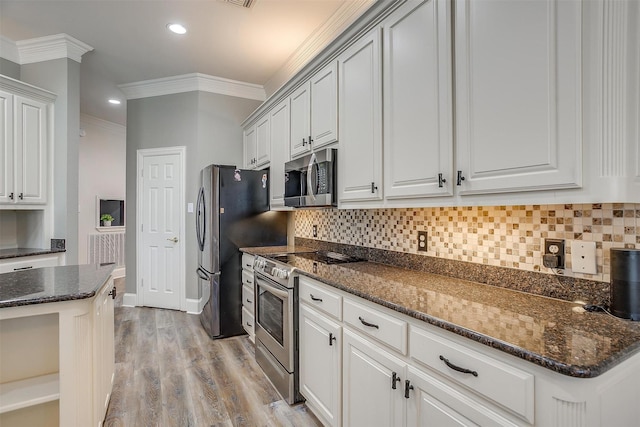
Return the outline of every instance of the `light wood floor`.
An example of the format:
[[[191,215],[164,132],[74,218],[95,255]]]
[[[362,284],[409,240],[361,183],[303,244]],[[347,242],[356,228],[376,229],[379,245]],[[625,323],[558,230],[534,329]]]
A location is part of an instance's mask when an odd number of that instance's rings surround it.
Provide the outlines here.
[[[104,426],[148,427],[225,426],[321,426],[319,422],[304,404],[290,406],[280,398],[255,361],[253,345],[246,335],[222,340],[211,340],[202,329],[197,316],[177,311],[137,307],[121,307],[121,295],[125,292],[121,283],[117,283],[118,293],[115,311],[115,378],[112,396],[105,420]]]

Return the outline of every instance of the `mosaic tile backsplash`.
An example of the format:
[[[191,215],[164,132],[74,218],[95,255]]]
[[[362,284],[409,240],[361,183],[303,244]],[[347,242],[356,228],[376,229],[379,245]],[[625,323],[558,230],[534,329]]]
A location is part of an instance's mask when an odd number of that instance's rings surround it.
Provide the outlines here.
[[[295,236],[305,238],[476,263],[553,274],[552,270],[543,266],[542,259],[545,238],[566,239],[565,275],[608,283],[610,279],[610,260],[609,249],[614,248],[640,248],[640,204],[603,203],[599,204],[580,204],[454,207],[338,210],[338,209],[295,211]],[[597,275],[575,274],[571,271],[571,240],[594,241],[597,248]],[[427,231],[427,251],[418,251],[418,231]],[[317,225],[317,236],[313,236],[313,225]]]

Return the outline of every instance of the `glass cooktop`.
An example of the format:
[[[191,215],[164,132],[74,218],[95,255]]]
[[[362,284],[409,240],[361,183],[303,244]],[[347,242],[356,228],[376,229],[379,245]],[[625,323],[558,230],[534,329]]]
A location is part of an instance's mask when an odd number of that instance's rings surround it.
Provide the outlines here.
[[[303,258],[318,262],[325,264],[337,264],[363,261],[361,259],[330,251],[318,251],[314,252],[306,252],[291,254],[285,254],[270,256],[271,259],[287,264],[293,261],[297,257]]]

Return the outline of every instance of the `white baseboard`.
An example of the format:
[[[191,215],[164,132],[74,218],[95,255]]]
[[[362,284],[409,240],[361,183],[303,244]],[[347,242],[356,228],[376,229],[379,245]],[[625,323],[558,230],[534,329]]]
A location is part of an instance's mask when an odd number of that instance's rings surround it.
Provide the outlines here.
[[[128,307],[135,307],[137,304],[137,294],[133,293],[125,293],[123,296],[123,301],[122,305]]]
[[[120,268],[115,268],[112,273],[112,277],[115,279],[121,278],[126,276],[126,267],[118,267]]]
[[[201,312],[204,305],[202,298],[196,299],[191,299],[187,298],[186,301],[186,312],[189,314],[198,314]]]

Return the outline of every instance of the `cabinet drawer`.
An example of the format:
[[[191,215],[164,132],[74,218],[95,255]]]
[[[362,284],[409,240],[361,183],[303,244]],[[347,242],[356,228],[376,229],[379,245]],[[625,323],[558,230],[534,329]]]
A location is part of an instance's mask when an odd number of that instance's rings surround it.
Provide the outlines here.
[[[248,286],[252,288],[253,288],[254,284],[254,273],[243,269],[242,272],[242,282],[243,286]]]
[[[56,254],[57,255],[45,255],[24,257],[16,258],[20,260],[14,259],[0,262],[0,273],[4,273],[23,270],[56,266],[60,265],[60,256]]]
[[[345,298],[343,306],[343,311],[344,321],[365,334],[374,338],[405,355],[407,354],[407,323],[390,315],[384,313],[377,309],[360,304]]]
[[[505,407],[529,422],[534,423],[534,376],[509,365],[479,353],[469,348],[452,342],[443,337],[412,326],[409,335],[411,359],[442,374],[448,378],[467,387],[485,397]],[[458,371],[455,367],[470,370],[466,373]]]
[[[310,306],[322,311],[338,320],[342,320],[342,297],[339,295],[329,290],[323,285],[318,285],[314,284],[314,281],[303,276],[300,276],[299,281],[299,299]]]
[[[254,314],[254,293],[253,286],[249,287],[249,286],[244,285],[242,289],[242,297],[243,307],[247,310],[252,314]]]
[[[243,253],[242,258],[242,268],[251,271],[253,271],[253,265],[255,257],[254,255]]]
[[[253,337],[255,336],[254,317],[247,309],[243,307],[242,312],[242,324],[245,331],[249,334],[253,342]]]

